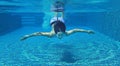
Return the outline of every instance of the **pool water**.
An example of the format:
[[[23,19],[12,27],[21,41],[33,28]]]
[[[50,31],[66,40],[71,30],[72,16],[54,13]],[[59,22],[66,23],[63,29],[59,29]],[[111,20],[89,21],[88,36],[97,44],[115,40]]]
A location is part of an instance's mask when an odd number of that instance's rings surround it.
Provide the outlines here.
[[[30,34],[34,32],[49,32],[51,29],[50,23],[50,19],[54,16],[54,13],[50,11],[51,6],[56,0],[0,0],[0,66],[120,66],[120,29],[120,12],[119,1],[109,0],[60,0],[65,3],[65,13],[64,11],[65,18],[65,22],[67,29],[68,30],[72,29],[77,28],[92,30],[94,31],[94,34],[80,33],[75,33],[69,36],[65,36],[64,38],[60,39],[56,37],[50,38],[42,36],[37,36],[26,39],[28,40],[20,41],[21,37],[27,34]]]
[[[1,40],[0,41],[1,46],[0,47],[1,51],[0,49],[0,66],[118,66],[120,65],[119,61],[120,57],[120,42],[116,41],[105,35],[96,31],[95,30],[95,34],[78,33],[62,38],[64,39],[53,38],[49,38],[41,36],[33,37],[30,38],[24,41],[20,41],[21,36],[23,36],[23,35],[38,31],[45,31],[41,29],[43,28],[37,27],[32,27],[28,26],[30,27],[23,27],[15,31],[0,37]],[[72,28],[71,26],[70,28]]]

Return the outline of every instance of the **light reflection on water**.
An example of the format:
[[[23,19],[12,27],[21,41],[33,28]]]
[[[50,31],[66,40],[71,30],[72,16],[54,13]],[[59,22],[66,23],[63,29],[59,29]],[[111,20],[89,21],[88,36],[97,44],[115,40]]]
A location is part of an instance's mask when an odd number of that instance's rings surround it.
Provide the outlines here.
[[[31,0],[30,1],[26,0],[14,0],[12,1],[0,1],[0,5],[1,11],[6,12],[36,12],[34,13],[39,12],[50,12],[51,5],[53,2],[53,0],[33,0],[35,1]],[[65,4],[65,11],[68,12],[102,12],[107,11],[105,10],[109,7],[106,7],[106,6],[109,1],[103,0],[102,1],[100,0],[95,1],[97,0],[90,0],[86,1],[82,0],[73,0],[75,1],[69,0],[70,1],[66,0],[62,2],[66,3]]]

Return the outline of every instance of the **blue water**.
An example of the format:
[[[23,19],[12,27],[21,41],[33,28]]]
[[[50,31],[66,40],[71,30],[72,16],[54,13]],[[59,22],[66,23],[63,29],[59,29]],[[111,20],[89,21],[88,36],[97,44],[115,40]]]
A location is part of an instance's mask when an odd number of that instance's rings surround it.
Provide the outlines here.
[[[0,65],[3,66],[41,66],[74,66],[81,66],[79,65],[86,66],[119,66],[119,60],[120,42],[115,41],[107,36],[104,35],[98,32],[94,32],[97,34],[92,35],[81,33],[77,33],[68,37],[65,37],[62,39],[61,40],[57,38],[50,38],[52,39],[45,37],[33,37],[21,42],[19,39],[19,38],[25,34],[27,34],[38,31],[41,29],[38,27],[24,27],[17,30],[15,31],[0,37],[1,40],[0,41],[1,46],[0,47],[1,48],[0,53]],[[41,31],[43,31],[42,29]],[[29,30],[30,29],[32,30]]]
[[[53,15],[48,8],[53,1],[51,0],[34,0],[36,1],[30,0],[1,0],[0,3],[0,32],[0,66],[120,66],[120,42],[119,37],[120,39],[119,33],[120,31],[117,32],[113,29],[119,29],[120,24],[119,22],[113,23],[106,22],[102,19],[104,18],[104,14],[115,11],[119,12],[118,14],[119,16],[120,12],[116,10],[118,7],[112,5],[116,4],[115,3],[111,4],[111,0],[86,0],[88,1],[80,0],[73,0],[75,1],[69,0],[63,0],[66,4],[65,17],[65,21],[67,29],[68,30],[76,28],[88,29],[92,30],[96,33],[94,34],[80,33],[76,33],[72,35],[64,37],[65,38],[59,39],[55,37],[51,38],[50,38],[42,36],[38,36],[29,38],[27,40],[21,41],[20,40],[21,37],[27,34],[30,34],[34,32],[39,32],[50,31],[51,29],[49,22],[50,19]],[[107,21],[111,21],[118,17],[113,17],[109,20]],[[112,6],[114,7],[110,7],[108,6]]]

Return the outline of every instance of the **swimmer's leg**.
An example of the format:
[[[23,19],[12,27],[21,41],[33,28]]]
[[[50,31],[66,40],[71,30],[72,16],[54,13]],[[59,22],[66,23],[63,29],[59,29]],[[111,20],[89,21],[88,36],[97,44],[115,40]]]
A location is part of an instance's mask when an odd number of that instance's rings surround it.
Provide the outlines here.
[[[78,29],[74,29],[72,30],[66,31],[66,35],[70,35],[77,32],[81,32],[90,34],[94,34],[95,33],[91,30]]]
[[[31,37],[38,36],[42,36],[51,37],[55,34],[53,34],[50,32],[37,32],[27,35],[24,36],[20,39],[21,41]]]

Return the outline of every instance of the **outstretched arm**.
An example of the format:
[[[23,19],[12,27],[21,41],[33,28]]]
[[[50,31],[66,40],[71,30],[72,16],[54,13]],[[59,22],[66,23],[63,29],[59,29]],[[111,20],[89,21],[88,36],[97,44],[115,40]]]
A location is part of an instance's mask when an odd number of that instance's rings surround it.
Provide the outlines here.
[[[74,30],[70,30],[65,33],[68,35],[70,35],[77,32],[82,32],[91,34],[95,33],[91,30],[87,30],[81,29],[72,29]]]
[[[37,36],[41,36],[52,37],[54,34],[50,32],[37,32],[27,35],[24,36],[20,39],[21,41],[31,37]]]

